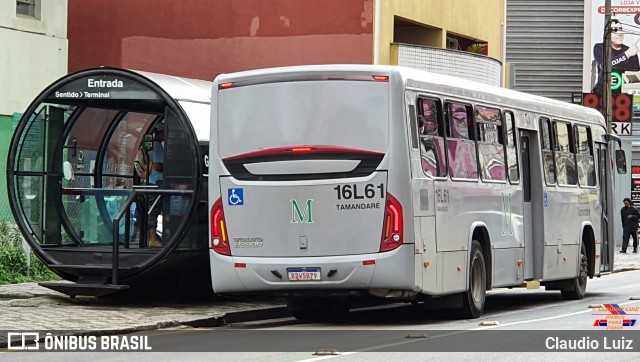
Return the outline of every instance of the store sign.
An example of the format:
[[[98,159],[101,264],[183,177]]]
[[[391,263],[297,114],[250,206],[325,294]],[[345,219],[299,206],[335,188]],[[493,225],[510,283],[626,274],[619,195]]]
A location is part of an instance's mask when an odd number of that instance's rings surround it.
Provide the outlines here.
[[[611,73],[611,87],[612,91],[619,91],[622,86],[623,82],[623,79],[621,73],[615,71]]]
[[[632,178],[631,189],[631,198],[633,206],[640,209],[640,166],[632,166],[631,174]]]
[[[632,136],[632,125],[633,103],[631,95],[622,93],[612,95],[611,108],[612,106],[612,132],[621,136]],[[583,96],[583,105],[597,110],[604,114],[603,109],[602,96],[596,93],[585,93]]]
[[[633,94],[640,94],[640,59],[637,54],[629,56],[626,51],[634,47],[640,40],[640,32],[636,31],[640,24],[640,2],[636,0],[610,0],[613,18],[616,22],[612,24],[613,31],[608,36],[612,42],[621,42],[623,47],[611,47],[611,69],[619,75],[611,74],[618,79],[612,79],[612,91]],[[583,71],[583,92],[602,92],[604,71],[603,67],[605,44],[604,38],[605,20],[605,0],[591,0],[585,2],[584,26]]]

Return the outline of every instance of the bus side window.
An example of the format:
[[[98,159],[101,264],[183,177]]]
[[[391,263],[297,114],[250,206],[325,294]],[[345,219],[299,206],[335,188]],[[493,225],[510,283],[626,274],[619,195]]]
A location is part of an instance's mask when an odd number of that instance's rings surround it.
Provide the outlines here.
[[[592,137],[590,128],[583,126],[575,126],[576,142],[576,164],[578,175],[578,181],[580,186],[596,186],[596,180],[594,160]]]
[[[541,118],[540,123],[541,134],[542,142],[542,154],[544,171],[545,179],[547,185],[552,185],[556,183],[556,176],[554,159],[553,152],[551,121],[547,118]]]
[[[472,109],[471,105],[461,103],[447,102],[445,105],[447,111],[446,115],[446,119],[448,127],[447,132],[447,147],[449,174],[454,179],[478,179],[478,177],[475,135],[473,126]]]
[[[482,106],[476,106],[475,111],[475,117],[478,133],[478,154],[481,179],[491,181],[506,181],[505,171],[504,152],[504,136],[502,130],[502,123],[501,110]]]
[[[412,104],[411,103],[408,107],[409,115],[409,122],[411,135],[410,139],[411,145],[412,148],[416,149],[419,147],[418,144],[418,128],[417,123],[418,117],[416,113],[416,106]]]
[[[571,125],[568,123],[556,121],[554,122],[555,146],[555,161],[557,169],[557,181],[559,185],[577,185],[577,173],[575,159],[575,144],[572,139]]]
[[[440,129],[439,124],[439,120],[441,117],[440,111],[441,107],[438,100],[432,99],[422,99],[422,115],[424,122],[424,127],[422,130],[421,135],[438,136],[442,137],[443,135]]]
[[[454,138],[464,140],[470,139],[469,128],[470,120],[468,116],[467,108],[464,104],[454,103],[448,103],[448,117],[449,131],[448,138]]]
[[[444,143],[444,129],[442,126],[442,107],[440,101],[436,99],[424,98],[420,98],[418,102],[419,110],[419,114],[417,118],[418,126],[418,133],[420,140],[420,144],[422,167],[426,174],[435,177],[446,177],[446,161]]]
[[[515,120],[514,115],[511,111],[507,111],[504,113],[505,123],[505,130],[506,160],[508,172],[508,177],[510,182],[514,184],[520,183],[519,182],[518,155],[517,150],[516,143]]]

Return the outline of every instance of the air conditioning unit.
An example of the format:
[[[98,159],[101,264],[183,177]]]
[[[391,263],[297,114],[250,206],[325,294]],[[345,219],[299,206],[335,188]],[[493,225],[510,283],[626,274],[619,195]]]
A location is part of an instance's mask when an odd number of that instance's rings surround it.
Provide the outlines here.
[[[457,38],[447,37],[447,49],[461,50],[460,49],[459,43]]]

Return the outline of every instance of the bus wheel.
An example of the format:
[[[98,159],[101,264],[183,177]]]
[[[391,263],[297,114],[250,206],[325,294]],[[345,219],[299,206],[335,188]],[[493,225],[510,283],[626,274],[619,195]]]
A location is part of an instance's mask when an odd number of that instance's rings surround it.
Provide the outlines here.
[[[561,290],[562,298],[569,300],[574,300],[583,299],[586,293],[587,282],[588,274],[588,262],[586,248],[584,243],[585,242],[581,243],[580,260],[580,266],[579,275],[574,279],[569,282],[569,287]]]
[[[477,318],[482,315],[484,307],[486,295],[486,266],[480,243],[473,239],[470,256],[471,255],[469,270],[469,288],[463,295],[463,308],[460,312],[459,316],[463,318]]]

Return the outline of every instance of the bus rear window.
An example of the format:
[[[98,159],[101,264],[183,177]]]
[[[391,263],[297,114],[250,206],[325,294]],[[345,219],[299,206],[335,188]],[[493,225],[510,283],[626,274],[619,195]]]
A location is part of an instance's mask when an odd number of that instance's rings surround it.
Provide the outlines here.
[[[389,115],[388,82],[333,81],[307,81],[272,83],[232,88],[219,93],[218,126],[218,144],[220,156],[224,158],[264,149],[290,146],[309,145],[337,146],[383,153],[388,147],[388,121]]]

